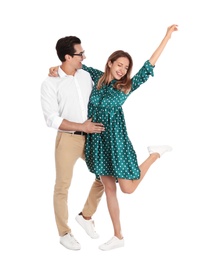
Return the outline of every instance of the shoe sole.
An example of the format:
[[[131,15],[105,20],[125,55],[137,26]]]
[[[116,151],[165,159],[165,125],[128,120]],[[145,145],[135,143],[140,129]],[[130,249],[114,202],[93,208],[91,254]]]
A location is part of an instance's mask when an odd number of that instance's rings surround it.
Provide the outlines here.
[[[158,146],[148,146],[147,148],[149,153],[151,154],[156,152],[157,154],[157,151],[154,151],[152,150],[158,148]],[[170,152],[174,149],[172,147],[167,145],[168,146],[164,145],[164,147],[166,150],[161,154],[158,152],[160,155],[160,156],[167,152]]]
[[[103,249],[99,247],[100,250],[104,251],[108,251],[114,249],[121,248],[125,246],[123,245],[119,245],[121,246],[115,246],[111,248],[107,249]]]
[[[61,242],[59,243],[62,245],[67,249],[77,251],[81,249],[82,248],[76,248],[78,249],[74,248],[71,248],[66,246]]]

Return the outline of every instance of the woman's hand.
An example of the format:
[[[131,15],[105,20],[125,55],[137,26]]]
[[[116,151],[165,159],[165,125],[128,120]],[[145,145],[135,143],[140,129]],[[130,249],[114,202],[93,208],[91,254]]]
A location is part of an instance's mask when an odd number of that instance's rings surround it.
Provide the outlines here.
[[[49,69],[49,73],[48,76],[53,77],[57,77],[58,75],[58,70],[59,66],[55,66],[57,67],[52,67]]]
[[[167,28],[167,31],[166,36],[170,38],[171,38],[171,36],[174,31],[178,31],[178,25],[174,24],[170,26]]]

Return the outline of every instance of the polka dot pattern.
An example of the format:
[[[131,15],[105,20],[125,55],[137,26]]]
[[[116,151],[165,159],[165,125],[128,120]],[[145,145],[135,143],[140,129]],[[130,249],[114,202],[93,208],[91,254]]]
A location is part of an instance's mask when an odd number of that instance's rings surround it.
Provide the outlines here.
[[[151,65],[149,61],[146,61],[143,66],[139,71],[132,79],[132,88],[129,94],[124,94],[122,91],[114,89],[113,86],[116,80],[111,81],[109,85],[104,86],[99,90],[96,89],[97,83],[103,72],[83,65],[83,69],[89,72],[95,85],[92,91],[88,108],[88,117],[92,119],[93,122],[99,122],[103,123],[105,127],[105,131],[100,134],[88,134],[86,137],[85,156],[88,169],[95,174],[98,179],[100,175],[112,176],[117,179],[120,178],[132,180],[140,178],[140,170],[138,164],[137,157],[132,144],[128,136],[124,115],[122,108],[122,106],[131,93],[135,90],[142,84],[147,81],[150,75],[154,76],[153,71],[154,66]]]

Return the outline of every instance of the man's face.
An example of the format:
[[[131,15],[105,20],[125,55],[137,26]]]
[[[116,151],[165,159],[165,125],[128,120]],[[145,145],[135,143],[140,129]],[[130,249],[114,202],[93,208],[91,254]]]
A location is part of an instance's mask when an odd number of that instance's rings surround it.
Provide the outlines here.
[[[72,58],[71,57],[71,62],[75,69],[81,69],[82,67],[82,62],[86,57],[84,53],[84,51],[81,45],[82,44],[77,44],[73,47],[75,48],[75,52]]]

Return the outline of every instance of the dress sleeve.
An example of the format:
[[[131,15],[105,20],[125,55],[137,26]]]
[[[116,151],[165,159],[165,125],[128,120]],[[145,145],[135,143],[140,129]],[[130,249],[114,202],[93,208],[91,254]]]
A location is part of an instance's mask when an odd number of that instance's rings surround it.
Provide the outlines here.
[[[99,70],[95,69],[91,67],[87,67],[87,66],[83,64],[82,69],[88,72],[89,73],[91,77],[94,82],[98,81],[98,79],[102,76],[103,72]]]
[[[132,79],[132,87],[130,92],[132,92],[138,88],[139,86],[147,81],[150,75],[151,75],[153,78],[154,74],[153,70],[155,66],[151,65],[151,64],[148,59],[142,67],[134,76]]]

